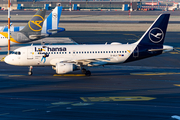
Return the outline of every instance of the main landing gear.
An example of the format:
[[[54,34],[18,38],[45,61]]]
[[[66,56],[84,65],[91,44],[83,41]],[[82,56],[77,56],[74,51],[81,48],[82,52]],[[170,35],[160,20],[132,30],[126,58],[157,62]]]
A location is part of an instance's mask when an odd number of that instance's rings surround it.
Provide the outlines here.
[[[91,72],[90,71],[85,69],[84,67],[83,69],[82,67],[81,72],[87,76],[91,76]]]
[[[30,66],[29,69],[28,75],[31,76],[33,74],[32,69],[34,67]]]

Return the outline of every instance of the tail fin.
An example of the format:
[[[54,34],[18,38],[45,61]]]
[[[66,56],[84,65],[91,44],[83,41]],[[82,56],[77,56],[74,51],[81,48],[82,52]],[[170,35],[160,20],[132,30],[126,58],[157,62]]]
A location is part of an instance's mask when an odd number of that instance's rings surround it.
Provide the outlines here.
[[[48,19],[45,19],[42,30],[42,34],[52,34],[47,31],[49,30],[53,30],[51,31],[59,29],[58,28],[60,18],[62,10],[62,6],[59,6],[55,7],[55,8],[47,18]]]
[[[140,40],[136,42],[139,45],[158,46],[163,46],[165,36],[166,32],[169,19],[170,15],[171,14],[163,14],[159,15],[159,16],[149,28],[140,39]]]
[[[27,35],[36,35],[34,34],[39,35],[41,34],[41,32],[43,24],[46,11],[45,9],[41,10],[38,10],[34,16],[33,17],[28,23],[20,32],[21,32]]]

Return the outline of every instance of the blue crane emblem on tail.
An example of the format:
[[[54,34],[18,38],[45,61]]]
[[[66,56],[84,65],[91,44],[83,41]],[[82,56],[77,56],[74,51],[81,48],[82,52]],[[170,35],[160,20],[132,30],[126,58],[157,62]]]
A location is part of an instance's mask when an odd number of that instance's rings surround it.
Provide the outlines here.
[[[158,43],[162,41],[164,37],[164,35],[163,31],[159,28],[156,27],[156,28],[151,29],[149,33],[149,39],[154,43]]]

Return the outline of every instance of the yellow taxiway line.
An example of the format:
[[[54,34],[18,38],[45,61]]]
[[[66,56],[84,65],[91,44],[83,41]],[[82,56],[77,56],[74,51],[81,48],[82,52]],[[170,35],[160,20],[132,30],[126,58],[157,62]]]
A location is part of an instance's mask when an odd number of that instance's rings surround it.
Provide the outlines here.
[[[174,86],[176,86],[180,87],[180,84],[174,84]]]
[[[180,73],[172,73],[174,72],[170,73],[156,73],[146,72],[148,73],[144,72],[146,73],[129,73],[132,75],[142,75],[146,76],[155,75],[171,75],[180,74]]]
[[[87,76],[84,74],[55,74],[52,76]]]

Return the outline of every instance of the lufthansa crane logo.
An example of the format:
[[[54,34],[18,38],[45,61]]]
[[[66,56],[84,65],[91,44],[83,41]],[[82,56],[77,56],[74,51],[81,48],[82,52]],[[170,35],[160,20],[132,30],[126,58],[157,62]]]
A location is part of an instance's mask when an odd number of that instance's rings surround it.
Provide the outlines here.
[[[163,31],[159,28],[154,28],[150,30],[149,35],[149,39],[154,43],[158,43],[162,41],[164,37],[164,35]]]
[[[42,27],[44,19],[42,16],[38,15],[34,15],[32,19],[30,20],[28,24],[30,29],[33,31],[41,31],[42,29]]]

